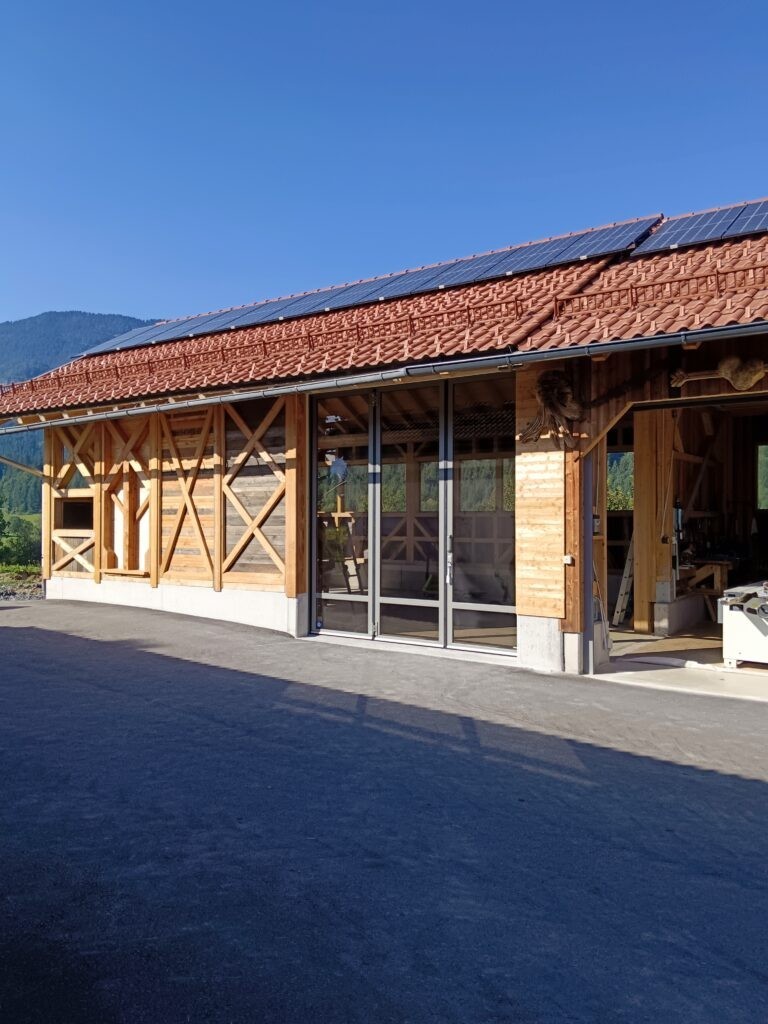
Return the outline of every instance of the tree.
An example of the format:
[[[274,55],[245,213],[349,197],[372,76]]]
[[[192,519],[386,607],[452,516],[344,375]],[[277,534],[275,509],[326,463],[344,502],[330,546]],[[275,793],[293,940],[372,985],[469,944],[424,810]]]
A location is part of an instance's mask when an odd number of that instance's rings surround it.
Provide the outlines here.
[[[11,565],[24,565],[39,564],[41,555],[41,533],[39,527],[31,522],[18,516],[7,516],[0,509],[0,564]]]
[[[607,480],[607,509],[611,511],[624,511],[632,510],[634,506],[634,456],[632,452],[610,453],[608,457]]]

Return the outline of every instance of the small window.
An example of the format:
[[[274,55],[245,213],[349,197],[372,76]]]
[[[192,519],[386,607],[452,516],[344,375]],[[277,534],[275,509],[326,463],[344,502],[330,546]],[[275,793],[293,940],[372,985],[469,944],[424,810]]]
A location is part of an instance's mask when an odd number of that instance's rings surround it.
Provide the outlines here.
[[[768,445],[757,445],[757,508],[760,510],[768,510]]]
[[[93,498],[66,498],[60,500],[60,529],[65,530],[80,531],[93,529]]]

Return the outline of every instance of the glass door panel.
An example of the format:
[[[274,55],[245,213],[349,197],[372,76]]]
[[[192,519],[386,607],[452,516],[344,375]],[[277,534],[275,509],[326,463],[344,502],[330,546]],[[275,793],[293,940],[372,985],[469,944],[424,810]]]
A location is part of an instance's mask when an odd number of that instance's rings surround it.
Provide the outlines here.
[[[315,402],[315,546],[316,628],[368,634],[370,630],[369,599],[369,395],[364,393],[325,396]]]
[[[440,542],[441,487],[439,478],[441,404],[441,386],[432,386],[381,391],[379,401],[380,431],[379,564],[379,632],[383,635],[398,636],[434,641],[441,640],[440,617],[442,577]]]
[[[448,530],[452,555],[451,618],[452,642],[461,644],[507,648],[516,647],[514,476],[515,433],[514,378],[511,376],[455,383],[452,397],[452,454],[453,458],[451,514]]]

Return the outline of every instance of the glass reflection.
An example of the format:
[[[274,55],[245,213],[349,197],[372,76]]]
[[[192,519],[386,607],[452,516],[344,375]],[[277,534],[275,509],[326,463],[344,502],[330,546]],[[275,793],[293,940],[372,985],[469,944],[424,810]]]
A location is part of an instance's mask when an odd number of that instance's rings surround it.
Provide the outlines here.
[[[512,649],[516,647],[516,615],[509,613],[502,613],[473,610],[457,610],[453,612],[454,642],[474,646],[504,647]]]
[[[369,413],[368,396],[363,394],[325,396],[316,403],[316,587],[321,595],[368,595],[368,435]],[[353,625],[333,626],[326,622],[327,614],[318,603],[318,621],[323,621],[326,628],[341,628],[367,632],[367,602],[356,602],[354,609],[339,608],[336,612]]]
[[[513,607],[515,603],[515,430],[514,377],[481,381],[458,382],[454,388],[453,439],[453,601],[457,603]],[[453,640],[459,642],[507,647],[515,644],[514,616],[496,616],[492,613],[455,609],[453,615]]]
[[[382,604],[380,608],[380,623],[381,633],[386,636],[397,636],[405,638],[435,641],[439,640],[439,607],[427,605],[386,605]]]
[[[383,597],[431,600],[438,598],[440,585],[439,544],[439,491],[438,468],[440,409],[440,388],[434,386],[383,391],[380,398],[382,463],[380,508],[381,518],[381,593]],[[381,632],[393,616],[382,612]],[[414,613],[403,613],[407,618]]]

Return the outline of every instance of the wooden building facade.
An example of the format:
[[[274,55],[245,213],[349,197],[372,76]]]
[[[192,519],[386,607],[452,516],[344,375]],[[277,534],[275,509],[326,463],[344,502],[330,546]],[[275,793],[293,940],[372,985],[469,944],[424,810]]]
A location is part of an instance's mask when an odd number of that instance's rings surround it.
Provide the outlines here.
[[[224,331],[209,316],[198,340],[171,326],[165,345],[134,343],[90,356],[0,394],[1,431],[44,429],[43,568],[48,597],[124,604],[219,618],[302,635],[321,632],[496,653],[531,668],[588,672],[610,656],[610,625],[623,601],[635,634],[671,633],[709,616],[730,578],[768,571],[768,506],[759,479],[768,407],[768,365],[763,360],[768,327],[768,232],[648,255],[623,252],[402,299],[304,316]],[[634,458],[634,499],[628,508],[608,507],[610,459],[629,452]]]

